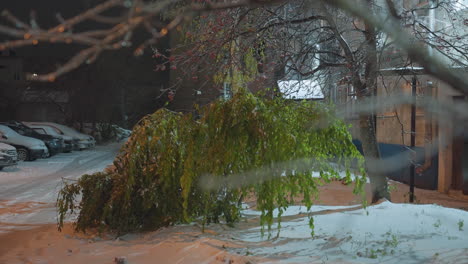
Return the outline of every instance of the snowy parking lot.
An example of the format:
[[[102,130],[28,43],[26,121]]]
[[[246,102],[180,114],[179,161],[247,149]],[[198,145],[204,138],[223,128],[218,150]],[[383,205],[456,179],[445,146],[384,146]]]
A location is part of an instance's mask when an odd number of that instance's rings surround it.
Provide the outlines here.
[[[47,159],[42,159],[31,162],[20,162],[17,166],[4,168],[0,173],[0,234],[16,229],[22,229],[34,227],[35,224],[54,223],[56,215],[54,204],[61,186],[62,178],[73,179],[78,179],[81,175],[101,171],[106,167],[112,163],[119,149],[121,144],[117,143],[113,143],[105,146],[97,146],[92,149],[59,154]]]

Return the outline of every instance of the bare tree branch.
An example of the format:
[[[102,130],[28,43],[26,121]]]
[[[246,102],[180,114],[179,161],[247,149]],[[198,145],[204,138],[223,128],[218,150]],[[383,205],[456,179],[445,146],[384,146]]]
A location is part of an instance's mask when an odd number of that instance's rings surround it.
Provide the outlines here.
[[[426,72],[434,76],[447,83],[455,89],[468,96],[468,80],[466,76],[449,68],[443,63],[429,54],[423,43],[416,41],[414,37],[402,29],[401,24],[395,19],[384,20],[366,11],[364,7],[356,1],[346,0],[329,0],[327,3],[347,11],[351,14],[362,19],[368,23],[375,26],[392,37],[395,44],[403,49],[413,61],[420,63],[424,68]]]

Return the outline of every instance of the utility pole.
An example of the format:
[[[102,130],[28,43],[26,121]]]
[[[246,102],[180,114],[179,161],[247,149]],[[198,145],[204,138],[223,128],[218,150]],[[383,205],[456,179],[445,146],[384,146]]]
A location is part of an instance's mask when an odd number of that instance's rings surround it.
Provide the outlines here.
[[[411,114],[411,145],[411,150],[412,156],[411,154],[410,175],[410,190],[409,199],[410,203],[414,203],[414,190],[415,172],[416,154],[415,150],[416,126],[416,92],[417,80],[415,76],[412,79],[412,90],[411,97],[412,95]]]

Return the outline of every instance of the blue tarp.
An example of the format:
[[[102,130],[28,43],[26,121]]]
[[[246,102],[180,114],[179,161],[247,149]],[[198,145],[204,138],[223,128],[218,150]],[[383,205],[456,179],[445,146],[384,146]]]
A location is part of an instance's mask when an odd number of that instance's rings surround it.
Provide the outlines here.
[[[378,143],[379,150],[381,155],[381,159],[388,160],[388,165],[385,169],[388,178],[397,181],[409,184],[411,159],[410,159],[412,150],[416,152],[416,164],[424,165],[425,159],[425,148],[417,147],[412,148],[408,146],[396,144]],[[419,188],[434,190],[437,189],[438,163],[438,152],[433,152],[432,157],[431,166],[421,174],[415,174],[415,186]],[[353,142],[362,155],[362,143],[358,140],[353,140]]]

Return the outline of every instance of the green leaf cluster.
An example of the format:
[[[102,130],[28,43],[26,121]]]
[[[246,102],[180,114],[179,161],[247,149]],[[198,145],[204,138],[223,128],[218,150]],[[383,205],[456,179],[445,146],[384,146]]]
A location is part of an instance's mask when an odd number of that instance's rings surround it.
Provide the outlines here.
[[[153,229],[173,224],[200,221],[203,225],[220,222],[232,224],[239,220],[243,196],[252,195],[256,196],[257,207],[261,212],[260,224],[270,230],[275,220],[280,224],[282,211],[293,203],[295,197],[303,197],[302,203],[309,208],[318,194],[317,186],[338,176],[338,171],[346,171],[346,182],[352,182],[350,170],[352,165],[361,170],[361,176],[356,179],[355,192],[362,192],[365,174],[362,169],[363,159],[352,143],[348,128],[343,122],[334,117],[332,106],[307,101],[293,102],[280,99],[270,100],[256,97],[250,93],[239,92],[229,101],[219,100],[200,109],[198,115],[176,113],[165,109],[161,109],[145,117],[135,126],[132,135],[114,162],[115,171],[82,176],[77,182],[66,184],[58,196],[59,227],[63,225],[63,220],[67,213],[79,212],[75,228],[82,231],[94,227],[106,228],[120,232]],[[279,208],[279,217],[275,218],[272,211]],[[320,178],[311,177],[311,172],[319,172]],[[77,200],[81,193],[81,202]],[[310,224],[313,229],[312,218]]]

